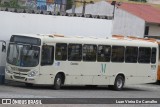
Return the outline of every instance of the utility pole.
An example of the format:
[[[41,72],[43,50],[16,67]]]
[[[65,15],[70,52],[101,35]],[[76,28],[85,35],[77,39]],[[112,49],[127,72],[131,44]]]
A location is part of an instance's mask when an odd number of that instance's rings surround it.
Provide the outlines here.
[[[94,2],[93,1],[89,1],[89,2],[82,0],[84,1],[75,1],[75,3],[78,2],[78,3],[82,3],[83,4],[82,15],[86,14],[85,13],[85,10],[86,4],[94,4]]]
[[[116,6],[120,6],[121,4],[121,2],[113,1],[112,0],[111,5],[115,6],[113,8],[113,20],[115,15],[115,10]]]

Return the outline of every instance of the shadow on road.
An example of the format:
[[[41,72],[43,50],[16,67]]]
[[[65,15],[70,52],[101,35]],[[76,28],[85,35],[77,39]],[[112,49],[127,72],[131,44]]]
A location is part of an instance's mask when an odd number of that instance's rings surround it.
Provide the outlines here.
[[[46,85],[48,86],[44,85],[34,85],[30,87],[28,87],[23,83],[10,81],[6,83],[5,86],[13,87],[17,87],[26,89],[30,89],[43,90],[54,90],[53,87],[54,86],[50,86]],[[63,86],[62,85],[61,90],[77,90],[75,91],[80,90],[93,90],[91,91],[96,90],[103,90],[110,91],[114,91],[116,90],[112,90],[107,87],[109,86],[98,86],[90,85],[92,86],[88,85],[86,86]],[[123,90],[120,91],[148,91],[146,90],[144,89],[146,88],[139,88],[135,87],[137,88],[133,87],[124,87]],[[154,85],[158,85],[154,83],[155,84],[151,83]]]

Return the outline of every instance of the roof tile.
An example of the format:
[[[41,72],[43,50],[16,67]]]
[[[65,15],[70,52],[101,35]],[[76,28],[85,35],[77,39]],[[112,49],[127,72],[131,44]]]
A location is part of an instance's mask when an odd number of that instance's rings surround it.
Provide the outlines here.
[[[160,23],[160,9],[159,9],[147,4],[143,4],[129,3],[122,3],[120,7],[118,8],[124,9],[122,10],[128,11],[128,12],[137,16],[143,19],[147,22],[154,23]]]

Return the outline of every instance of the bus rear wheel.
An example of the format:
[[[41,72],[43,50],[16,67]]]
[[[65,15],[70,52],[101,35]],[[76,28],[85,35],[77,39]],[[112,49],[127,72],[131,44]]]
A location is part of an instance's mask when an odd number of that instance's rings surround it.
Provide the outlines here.
[[[54,86],[53,86],[55,90],[59,90],[61,88],[62,82],[62,76],[59,74],[57,74],[54,81]]]
[[[120,75],[118,75],[115,80],[113,88],[118,91],[122,90],[124,85],[124,77]]]

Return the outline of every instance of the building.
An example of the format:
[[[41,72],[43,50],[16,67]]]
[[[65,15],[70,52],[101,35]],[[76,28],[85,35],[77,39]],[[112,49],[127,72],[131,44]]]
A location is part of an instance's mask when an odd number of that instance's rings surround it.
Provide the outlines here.
[[[117,9],[116,7],[115,14],[114,28],[113,33],[116,34],[122,34],[130,36],[134,36],[134,35],[142,37],[155,36],[160,36],[160,9],[158,9],[150,5],[145,4],[127,3],[122,3]]]
[[[160,4],[160,0],[147,0],[148,3],[156,4]]]
[[[102,15],[113,16],[113,12],[114,12],[113,29],[112,33],[113,35],[116,34],[130,36],[146,37],[147,36],[160,36],[160,9],[158,9],[148,4],[144,4],[140,3],[141,4],[135,3],[119,3],[117,2],[115,6],[115,12],[113,6],[112,4],[111,6],[111,2],[103,1],[92,4],[90,4],[86,5],[86,9],[85,13],[87,14]],[[82,7],[79,7],[75,9],[76,14],[77,13],[81,13],[82,11]],[[69,12],[73,12],[70,10],[66,11]]]

